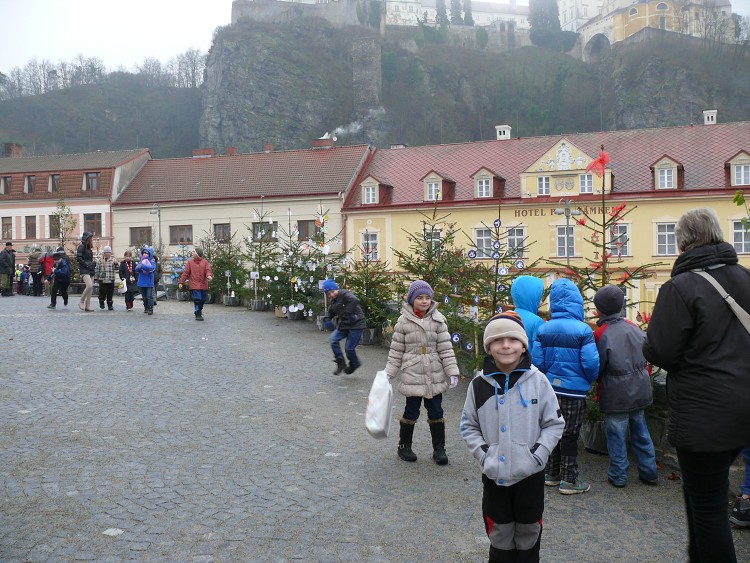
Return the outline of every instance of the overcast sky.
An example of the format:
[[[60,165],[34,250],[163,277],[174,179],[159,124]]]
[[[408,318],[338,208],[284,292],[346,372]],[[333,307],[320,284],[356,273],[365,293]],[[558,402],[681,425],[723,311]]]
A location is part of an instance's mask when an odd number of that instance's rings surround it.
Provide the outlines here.
[[[0,0],[0,24],[2,43],[0,50],[0,72],[7,73],[12,67],[23,67],[30,59],[47,60],[56,63],[61,60],[71,61],[80,53],[89,58],[95,57],[102,60],[108,71],[120,69],[133,70],[149,56],[163,63],[193,47],[207,54],[216,27],[231,24],[231,0]],[[750,0],[732,0],[733,12],[750,17]]]
[[[0,25],[2,40],[0,51],[0,72],[6,73],[13,67],[23,67],[30,59],[47,60],[56,63],[61,60],[72,61],[79,52],[87,58],[100,58],[108,70],[113,71],[121,67],[131,71],[147,57],[155,58],[163,63],[193,47],[207,54],[216,27],[231,24],[231,0],[0,0]]]

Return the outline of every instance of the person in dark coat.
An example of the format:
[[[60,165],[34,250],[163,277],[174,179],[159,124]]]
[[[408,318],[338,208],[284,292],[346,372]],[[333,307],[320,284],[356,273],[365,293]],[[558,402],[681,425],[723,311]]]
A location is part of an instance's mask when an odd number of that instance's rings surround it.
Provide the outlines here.
[[[332,279],[326,279],[321,287],[331,302],[326,315],[326,324],[328,325],[336,320],[337,325],[330,337],[331,346],[337,366],[333,373],[337,375],[343,371],[348,374],[353,373],[361,364],[356,353],[356,347],[359,343],[366,325],[363,311],[356,296],[348,290],[341,290],[336,282]],[[346,357],[349,361],[348,367],[339,343],[342,339],[346,339],[345,348]]]
[[[119,277],[123,282],[125,291],[123,292],[127,311],[132,311],[135,297],[140,291],[137,285],[137,278],[138,274],[135,269],[136,264],[133,260],[131,251],[127,249],[124,253],[124,257],[119,266]]]
[[[681,253],[676,260],[669,280],[660,288],[648,328],[643,350],[646,359],[668,371],[667,392],[669,404],[669,441],[676,449],[681,472],[689,535],[689,561],[737,561],[727,511],[729,468],[742,448],[750,443],[750,367],[750,334],[715,288],[694,271],[701,270],[713,277],[745,311],[750,312],[750,271],[739,265],[736,250],[724,240],[720,220],[710,209],[693,209],[682,215],[675,228],[676,243]]]
[[[28,263],[30,274],[32,278],[32,292],[34,296],[38,296],[42,295],[42,287],[43,271],[40,259],[43,255],[40,248],[34,244],[28,257]]]
[[[57,297],[58,293],[62,296],[64,305],[68,306],[68,287],[70,283],[71,277],[70,265],[65,255],[64,251],[59,250],[52,255],[54,263],[53,276],[53,283],[50,290],[51,296],[51,303],[47,306],[50,310],[56,308]]]
[[[12,285],[15,273],[15,259],[13,245],[11,241],[5,242],[5,248],[0,253],[0,288],[2,296],[13,296]]]
[[[82,293],[79,305],[79,309],[89,312],[95,311],[90,305],[91,296],[93,292],[93,276],[95,272],[95,262],[93,256],[93,233],[86,231],[82,234],[81,242],[78,247],[76,256],[78,261],[79,271],[81,278],[85,285],[84,291]]]

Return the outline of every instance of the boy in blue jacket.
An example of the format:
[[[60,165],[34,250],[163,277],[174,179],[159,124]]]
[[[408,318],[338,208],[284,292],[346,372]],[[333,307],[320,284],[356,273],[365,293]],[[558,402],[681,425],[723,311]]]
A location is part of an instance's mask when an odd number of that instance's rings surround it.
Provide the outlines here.
[[[565,428],[560,442],[549,457],[545,472],[545,484],[549,486],[559,486],[559,492],[566,495],[584,493],[590,490],[590,485],[578,479],[577,445],[585,411],[585,398],[599,372],[599,356],[592,329],[584,321],[584,311],[582,295],[576,285],[568,279],[558,279],[550,287],[550,298],[551,320],[539,327],[532,349],[532,362],[541,371],[545,373],[555,392],[565,421]]]
[[[54,265],[52,274],[54,280],[50,291],[51,301],[47,308],[52,309],[56,309],[57,296],[59,292],[63,299],[63,305],[68,306],[68,288],[71,278],[71,273],[70,266],[64,253],[59,250],[53,254]]]
[[[153,256],[153,248],[149,247],[141,250],[141,259],[135,268],[138,273],[137,285],[140,289],[144,306],[144,314],[153,315],[154,273],[156,266]]]
[[[522,320],[516,312],[508,311],[494,316],[488,323],[484,333],[484,348],[487,353],[482,374],[474,378],[469,386],[461,420],[461,433],[474,457],[480,462],[482,469],[483,493],[482,510],[486,530],[491,543],[489,554],[489,562],[510,561],[538,562],[544,505],[544,468],[546,460],[559,441],[565,425],[553,390],[544,374],[531,364],[528,352],[528,341]]]

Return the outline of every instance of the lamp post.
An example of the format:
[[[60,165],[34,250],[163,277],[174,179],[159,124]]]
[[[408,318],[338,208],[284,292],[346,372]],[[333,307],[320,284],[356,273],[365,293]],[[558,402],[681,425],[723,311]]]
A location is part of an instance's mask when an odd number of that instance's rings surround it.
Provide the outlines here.
[[[559,215],[565,215],[566,222],[565,241],[565,254],[568,270],[570,267],[570,252],[569,237],[570,219],[571,215],[575,216],[579,216],[583,213],[578,209],[571,209],[571,199],[561,199],[558,204],[558,207],[554,210],[554,214]],[[564,202],[564,207],[561,206]]]
[[[156,214],[158,218],[158,251],[160,255],[162,251],[161,224],[161,209],[160,204],[154,203],[149,213],[152,214]]]

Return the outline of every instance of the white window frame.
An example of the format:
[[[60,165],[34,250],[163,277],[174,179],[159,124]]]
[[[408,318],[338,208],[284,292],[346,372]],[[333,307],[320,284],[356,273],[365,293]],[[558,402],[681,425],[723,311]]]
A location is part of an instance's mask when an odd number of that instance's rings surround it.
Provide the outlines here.
[[[367,205],[374,204],[378,204],[378,191],[376,185],[364,185],[363,188],[363,204]]]
[[[630,224],[624,223],[619,223],[610,229],[616,231],[614,235],[610,235],[609,240],[608,249],[614,258],[615,257],[623,256],[624,257],[631,256],[630,252],[631,250]],[[617,240],[620,240],[621,244],[619,251],[616,245]]]
[[[522,258],[526,258],[526,253],[524,249],[526,238],[526,227],[521,226],[508,227],[506,240],[507,246],[507,252],[515,257]]]
[[[741,220],[732,220],[733,247],[738,254],[750,254],[750,230],[746,229]]]
[[[367,231],[361,231],[360,236],[361,249],[363,259],[366,256],[365,251],[366,248],[370,248],[369,257],[370,262],[379,260],[379,231]]]
[[[658,178],[657,189],[674,189],[675,185],[674,179],[675,177],[675,168],[659,168],[658,171]]]
[[[24,175],[24,193],[28,194],[32,194],[36,184],[36,175],[33,174],[29,175]]]
[[[750,185],[750,164],[734,164],[734,186],[743,186]]]
[[[488,198],[492,197],[492,182],[491,178],[477,178],[476,198]]]
[[[537,195],[550,195],[551,191],[551,180],[550,176],[538,176],[537,179]]]
[[[556,257],[561,258],[565,258],[566,256],[573,257],[575,256],[575,233],[574,226],[558,225],[556,231]],[[565,255],[566,233],[567,228],[567,236],[568,250],[569,254]]]
[[[59,190],[59,186],[61,178],[61,174],[53,173],[49,175],[48,182],[48,193],[57,193]],[[56,185],[54,180],[55,176],[57,179]]]
[[[656,254],[660,256],[672,256],[678,254],[675,232],[676,223],[672,222],[668,223],[656,223]]]
[[[580,174],[579,177],[579,189],[581,194],[589,193],[593,195],[593,174]]]
[[[425,244],[431,244],[433,248],[439,248],[442,238],[442,230],[436,229],[432,231],[424,231],[424,236]]]
[[[477,253],[476,259],[486,259],[491,258],[493,250],[492,247],[493,239],[491,230],[487,228],[478,228],[474,230],[475,235],[474,240]]]
[[[440,193],[441,181],[433,181],[435,182],[428,181],[426,184],[426,188],[425,197],[426,201],[436,201],[440,199]]]
[[[6,179],[11,177],[1,176],[0,177],[0,194],[3,195],[7,195],[9,192],[9,187],[6,182]]]

